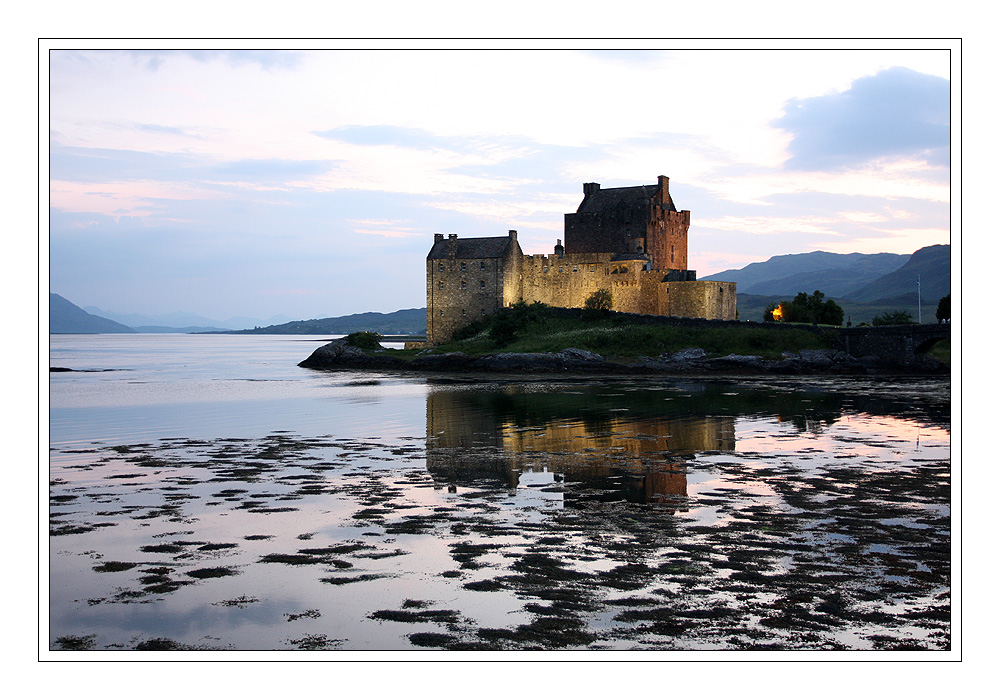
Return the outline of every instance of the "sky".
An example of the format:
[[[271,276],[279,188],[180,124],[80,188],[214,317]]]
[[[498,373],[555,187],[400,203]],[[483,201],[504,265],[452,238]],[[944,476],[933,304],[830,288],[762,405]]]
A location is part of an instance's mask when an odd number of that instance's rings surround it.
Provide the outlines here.
[[[48,76],[49,288],[74,303],[120,313],[159,314],[182,311],[222,320],[233,316],[315,318],[424,306],[424,260],[436,233],[457,233],[460,237],[501,236],[515,228],[524,254],[549,253],[562,233],[563,215],[577,210],[585,181],[612,187],[651,184],[666,174],[676,207],[690,211],[689,264],[701,277],[780,255],[813,251],[909,254],[926,245],[950,243],[950,175],[953,53],[946,42],[885,42],[818,49],[747,47],[672,48],[669,42],[643,42],[641,49],[597,50],[538,47],[514,49],[295,48],[284,50],[118,50],[49,48]]]

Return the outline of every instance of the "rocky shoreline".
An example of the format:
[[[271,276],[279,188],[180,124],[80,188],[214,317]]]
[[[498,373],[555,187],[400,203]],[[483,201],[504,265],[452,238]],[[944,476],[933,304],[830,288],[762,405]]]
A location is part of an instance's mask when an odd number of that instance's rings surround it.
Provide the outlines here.
[[[909,365],[891,364],[874,357],[857,358],[838,350],[803,350],[796,353],[786,352],[781,359],[767,359],[754,355],[730,355],[712,358],[702,348],[691,348],[654,357],[640,357],[628,362],[611,361],[596,353],[576,348],[569,348],[553,353],[496,353],[479,356],[472,356],[459,352],[435,354],[427,351],[409,360],[394,357],[379,349],[367,352],[338,339],[317,349],[305,360],[299,363],[299,367],[329,370],[402,370],[440,372],[629,374],[665,374],[688,375],[713,374],[740,375],[802,375],[817,374],[840,375],[915,374],[947,375],[951,370],[948,366],[930,357],[924,357]]]

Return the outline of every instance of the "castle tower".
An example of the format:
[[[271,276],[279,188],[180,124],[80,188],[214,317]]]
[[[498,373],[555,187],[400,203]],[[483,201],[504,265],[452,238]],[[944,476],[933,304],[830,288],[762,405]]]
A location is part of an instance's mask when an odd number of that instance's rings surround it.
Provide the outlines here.
[[[521,271],[523,255],[517,241],[517,232],[511,229],[505,237],[461,238],[456,234],[450,234],[446,240],[442,234],[434,234],[434,243],[426,259],[427,343],[432,346],[448,340],[456,330],[477,319],[493,313],[498,309],[516,303],[521,297]]]
[[[603,189],[599,183],[587,183],[583,184],[584,198],[575,213],[565,215],[565,254],[606,252],[618,255],[630,255],[643,254],[649,256],[651,269],[661,271],[687,271],[687,242],[690,223],[690,210],[677,211],[669,192],[669,178],[660,175],[656,184]],[[692,279],[694,274],[685,274],[684,279]]]

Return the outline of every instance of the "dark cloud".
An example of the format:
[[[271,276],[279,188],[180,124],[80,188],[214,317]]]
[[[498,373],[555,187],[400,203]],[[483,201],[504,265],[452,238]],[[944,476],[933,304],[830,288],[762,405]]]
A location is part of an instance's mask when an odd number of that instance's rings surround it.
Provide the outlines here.
[[[852,167],[883,157],[917,157],[933,165],[947,166],[949,161],[950,116],[949,111],[950,84],[947,79],[919,73],[905,68],[897,67],[854,81],[848,91],[786,102],[785,115],[773,124],[793,135],[789,149],[791,157],[785,164],[786,168],[797,170],[825,170]]]

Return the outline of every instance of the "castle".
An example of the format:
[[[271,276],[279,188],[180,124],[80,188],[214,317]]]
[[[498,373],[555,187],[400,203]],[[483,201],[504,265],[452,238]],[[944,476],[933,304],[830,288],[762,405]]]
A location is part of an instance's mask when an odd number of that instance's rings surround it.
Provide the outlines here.
[[[564,244],[558,239],[552,255],[523,255],[514,230],[502,237],[460,238],[455,234],[434,234],[434,242],[426,259],[427,345],[434,345],[448,340],[458,328],[521,300],[568,308],[582,308],[588,296],[601,289],[610,291],[614,311],[653,315],[736,320],[736,283],[697,281],[695,271],[687,269],[687,245],[691,211],[677,210],[669,193],[669,178],[660,175],[657,184],[602,189],[599,183],[584,183],[584,197],[576,212],[564,216]]]

